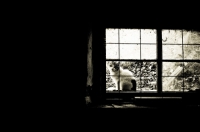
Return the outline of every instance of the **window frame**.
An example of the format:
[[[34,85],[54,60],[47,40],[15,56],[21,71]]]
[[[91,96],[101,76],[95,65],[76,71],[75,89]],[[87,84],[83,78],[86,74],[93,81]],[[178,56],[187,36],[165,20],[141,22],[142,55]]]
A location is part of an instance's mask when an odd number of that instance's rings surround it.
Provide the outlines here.
[[[101,63],[103,67],[99,68],[101,69],[100,78],[100,91],[99,91],[103,100],[107,99],[108,98],[122,98],[126,97],[130,98],[134,98],[135,96],[146,97],[152,96],[161,97],[167,96],[172,97],[177,97],[185,95],[193,94],[196,92],[184,92],[168,91],[166,92],[162,91],[163,87],[162,86],[162,67],[163,62],[196,62],[200,60],[190,60],[184,61],[186,60],[175,60],[167,59],[169,60],[164,60],[162,55],[163,55],[162,33],[162,30],[169,29],[169,28],[136,28],[138,27],[132,28],[126,28],[129,29],[155,29],[157,34],[157,51],[156,56],[157,54],[157,59],[155,60],[157,63],[157,91],[155,92],[142,92],[136,93],[138,92],[122,93],[106,93],[106,63],[105,65],[106,59],[106,49],[105,47],[106,43],[105,39],[106,35],[105,32],[107,28],[114,28],[112,27],[100,27],[96,32],[100,31],[99,45],[100,44],[101,44],[100,48],[103,49],[100,51],[101,59]],[[181,29],[179,28],[170,28],[172,30],[179,30]],[[116,28],[119,29],[120,29],[119,27],[115,27]],[[140,61],[145,61],[143,60],[137,60]],[[180,30],[184,30],[184,28],[183,28]],[[95,30],[94,29],[94,33],[95,35]],[[188,29],[191,30],[193,29]]]

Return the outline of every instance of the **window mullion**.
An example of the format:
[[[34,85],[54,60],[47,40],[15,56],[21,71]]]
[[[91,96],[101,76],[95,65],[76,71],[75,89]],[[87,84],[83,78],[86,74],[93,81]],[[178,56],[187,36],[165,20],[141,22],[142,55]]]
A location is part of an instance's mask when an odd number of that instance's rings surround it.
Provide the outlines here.
[[[158,71],[157,76],[158,74],[157,79],[157,85],[158,85],[157,89],[158,93],[161,93],[162,91],[162,29],[158,28],[157,31],[157,62],[158,70],[157,68]]]

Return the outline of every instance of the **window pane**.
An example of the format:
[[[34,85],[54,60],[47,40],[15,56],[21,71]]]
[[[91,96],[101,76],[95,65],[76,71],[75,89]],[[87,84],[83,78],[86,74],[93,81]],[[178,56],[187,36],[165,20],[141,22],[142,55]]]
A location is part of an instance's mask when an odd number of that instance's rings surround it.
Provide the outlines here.
[[[165,44],[182,44],[182,30],[162,30],[162,43]]]
[[[120,43],[140,43],[140,30],[138,29],[122,29],[118,30],[120,31]]]
[[[184,49],[184,59],[200,59],[200,45],[183,45]]]
[[[144,62],[146,61],[141,62],[137,61],[131,62],[124,61],[119,63],[124,70],[128,70],[132,72],[134,77],[136,81],[136,91],[153,91],[157,90],[157,63],[155,62]]]
[[[200,44],[200,32],[194,31],[188,31],[184,30],[183,33],[183,44]]]
[[[162,76],[183,76],[183,62],[163,62]]]
[[[106,76],[106,91],[110,91],[117,90],[116,83],[115,84],[114,80],[117,80],[115,79],[120,77],[117,76]]]
[[[163,91],[183,91],[184,89],[184,92],[191,91],[193,91],[197,89],[200,89],[200,70],[200,63],[194,62],[184,62],[184,75],[182,70],[177,77],[163,77]],[[168,73],[164,70],[168,68],[170,70],[169,68],[172,67],[176,67],[176,65],[177,65],[179,69],[182,69],[179,65],[183,66],[183,62],[163,62],[163,75],[171,75],[176,72],[176,70],[175,70],[172,69],[172,74],[167,74]],[[180,71],[181,70],[177,70],[178,71]]]
[[[120,82],[119,86],[122,91],[126,91],[127,90],[126,88],[133,90],[136,89],[136,91],[153,91],[157,90],[157,63],[155,62],[148,62],[130,61],[120,61],[119,63],[112,61],[106,61],[107,66],[106,69],[106,88],[111,91],[116,88],[117,84],[116,84],[120,77]],[[117,68],[117,66],[113,66],[116,65],[119,64],[121,68]],[[109,69],[110,64],[114,64]],[[118,71],[114,71],[117,69],[119,69]],[[133,83],[135,82],[136,84]],[[135,88],[133,89],[130,88]]]
[[[118,29],[106,29],[106,43],[118,43]]]
[[[183,77],[162,77],[162,81],[163,91],[174,91],[183,92]]]
[[[150,29],[141,29],[141,43],[156,43],[157,42],[156,37],[156,30]]]
[[[200,76],[191,76],[189,77],[185,77],[184,82],[184,92],[193,91],[197,90],[195,89],[200,89]]]
[[[119,59],[119,53],[118,50],[119,52],[118,45],[119,44],[106,44],[106,59]]]
[[[200,76],[200,63],[194,62],[184,62],[184,76],[187,77],[191,77]]]
[[[142,44],[141,47],[141,59],[156,59],[156,45],[151,44],[151,45]]]
[[[157,90],[157,63],[155,62],[148,62],[147,65],[144,66],[144,64],[141,68],[140,82],[139,89],[140,87],[142,91],[148,91]]]
[[[184,82],[184,92],[191,91],[195,91],[196,89],[200,89],[200,63],[196,62],[184,62],[184,77],[185,75]]]
[[[182,45],[163,45],[163,59],[183,59],[182,52]]]
[[[138,44],[121,44],[120,47],[120,59],[140,59],[140,45]]]
[[[189,31],[183,30],[183,44],[190,44],[191,42],[191,31]]]

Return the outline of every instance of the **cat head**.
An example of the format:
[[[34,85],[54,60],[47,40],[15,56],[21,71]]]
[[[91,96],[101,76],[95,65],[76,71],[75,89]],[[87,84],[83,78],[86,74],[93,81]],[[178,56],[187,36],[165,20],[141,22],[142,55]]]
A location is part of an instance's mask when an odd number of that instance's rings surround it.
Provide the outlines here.
[[[107,61],[106,63],[107,67],[110,71],[114,72],[118,71],[120,66],[119,67],[119,62],[115,61]]]

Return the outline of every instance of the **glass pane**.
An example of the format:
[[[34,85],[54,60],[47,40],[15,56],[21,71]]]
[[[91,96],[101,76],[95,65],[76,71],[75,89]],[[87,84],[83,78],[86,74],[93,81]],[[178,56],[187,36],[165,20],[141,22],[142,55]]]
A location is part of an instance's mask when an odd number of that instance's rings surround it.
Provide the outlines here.
[[[138,44],[121,44],[120,47],[120,59],[140,59],[140,45]]]
[[[200,76],[200,63],[194,62],[184,62],[184,76],[187,77],[191,77]]]
[[[183,92],[183,78],[181,77],[162,77],[162,81],[163,91],[174,91]]]
[[[106,91],[113,91],[117,90],[117,86],[115,80],[118,80],[119,76],[106,76]]]
[[[182,44],[182,30],[162,30],[162,43],[165,44]]]
[[[163,59],[183,59],[182,52],[182,45],[163,45]]]
[[[137,86],[137,90],[138,92],[149,91],[157,91],[157,82],[156,81],[152,82],[148,82],[143,80],[138,80]]]
[[[141,29],[141,43],[156,43],[157,42],[156,37],[156,30],[154,29]]]
[[[196,89],[200,89],[200,63],[196,62],[184,62],[184,77],[185,75],[184,82],[184,92],[191,91],[195,91]]]
[[[106,43],[118,43],[118,29],[106,29]]]
[[[191,40],[191,31],[189,31],[183,30],[183,44],[190,44]]]
[[[125,70],[131,71],[133,74],[133,76],[136,81],[136,91],[153,91],[157,90],[157,63],[155,62],[142,62],[136,61],[132,62],[128,61],[122,61],[121,60],[120,65],[123,69],[122,74],[120,74],[120,76],[122,75],[122,80],[124,76],[128,76],[130,75],[126,73],[127,71]]]
[[[183,62],[163,62],[162,76],[183,76]]]
[[[116,90],[117,86],[118,86],[117,83],[119,80],[120,77],[119,89],[123,91],[130,91],[128,90],[137,91],[153,91],[157,90],[157,63],[155,62],[148,62],[128,61],[122,61],[118,62],[112,61],[106,61],[106,87],[108,91]],[[111,64],[111,68],[110,66]]]
[[[142,76],[141,74],[141,79],[142,81],[146,81],[146,85],[145,86],[147,91],[149,88],[150,92],[152,90],[157,90],[157,63],[155,62],[143,62],[143,67],[141,68]]]
[[[140,43],[140,30],[138,29],[122,29],[118,30],[120,31],[120,43]]]
[[[200,59],[200,45],[183,45],[184,51],[184,59]]]
[[[106,59],[119,59],[119,53],[118,50],[119,52],[118,45],[119,44],[106,44]]]
[[[185,77],[184,82],[184,92],[193,91],[197,90],[195,89],[200,89],[200,76],[188,76],[190,77]]]
[[[141,59],[156,59],[156,45],[151,44],[151,45],[142,44],[141,47]]]
[[[200,32],[196,31],[188,31],[184,30],[183,33],[183,44],[200,44]]]

